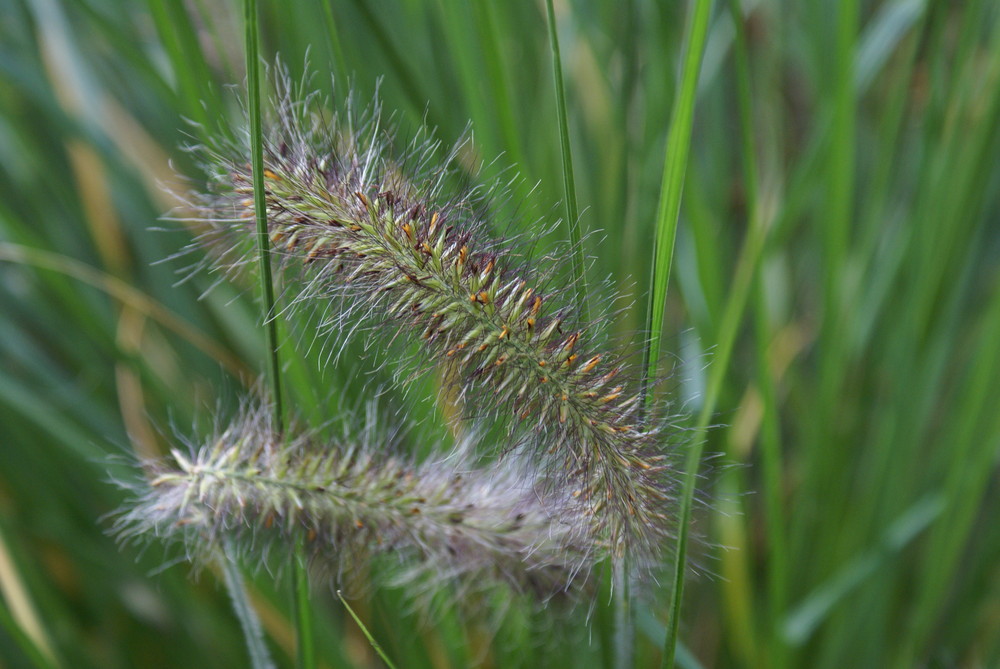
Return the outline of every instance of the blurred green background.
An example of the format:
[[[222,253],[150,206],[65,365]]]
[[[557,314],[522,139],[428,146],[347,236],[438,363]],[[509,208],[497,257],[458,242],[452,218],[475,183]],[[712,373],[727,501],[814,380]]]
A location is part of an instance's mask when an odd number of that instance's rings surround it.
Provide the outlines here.
[[[986,667],[1000,664],[1000,27],[1000,8],[993,0],[785,1],[742,2],[735,24],[729,3],[716,1],[703,63],[665,326],[674,408],[682,423],[697,413],[728,309],[746,299],[705,452],[715,455],[704,470],[682,622],[680,664],[689,667]],[[182,147],[240,118],[236,90],[243,82],[242,4],[229,0],[0,0],[0,667],[113,667],[244,666],[243,638],[215,572],[194,576],[173,551],[116,546],[107,517],[125,498],[111,480],[131,477],[134,457],[166,452],[172,431],[225,416],[264,363],[253,286],[224,284],[198,299],[216,277],[204,273],[175,286],[190,258],[165,261],[191,241],[189,229],[160,219],[199,171]],[[559,216],[563,187],[544,3],[431,0],[312,2],[261,2],[263,49],[339,102],[349,80],[358,100],[380,96],[405,135],[425,121],[449,144],[471,123],[475,142],[466,163],[491,162],[484,179],[513,164],[523,177],[497,211],[503,226],[532,234]],[[609,279],[593,309],[623,309],[610,329],[640,353],[655,215],[688,4],[653,0],[562,0],[556,3],[580,207],[592,285]],[[611,666],[611,618],[605,594],[573,611],[512,611],[493,625],[448,613],[429,627],[407,611],[405,598],[388,589],[353,604],[399,667]],[[320,420],[332,398],[358,394],[365,361],[330,369],[319,349],[286,353],[290,393],[300,414]],[[320,655],[329,667],[382,666],[328,587],[314,596]],[[286,582],[264,573],[252,576],[252,593],[278,660],[289,666],[293,640]],[[658,666],[666,615],[666,585],[653,586],[636,606],[636,665]],[[415,401],[407,410],[432,416],[435,406]],[[539,254],[562,235],[561,227],[539,242]],[[750,83],[741,105],[739,65]],[[410,393],[434,394],[433,379]],[[682,432],[671,448],[687,448]]]

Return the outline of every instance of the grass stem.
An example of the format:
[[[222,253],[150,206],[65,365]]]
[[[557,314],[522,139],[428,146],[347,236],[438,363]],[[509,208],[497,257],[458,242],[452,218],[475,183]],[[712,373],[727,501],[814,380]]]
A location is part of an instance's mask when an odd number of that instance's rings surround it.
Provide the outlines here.
[[[268,381],[272,397],[275,426],[279,433],[283,431],[284,417],[279,355],[277,349],[277,323],[273,316],[275,303],[270,256],[270,244],[267,225],[266,200],[264,196],[264,181],[259,54],[256,0],[245,0],[246,58],[251,155],[260,293],[262,304],[268,360]]]
[[[245,42],[250,124],[250,142],[259,276],[268,360],[268,375],[273,407],[273,423],[278,434],[284,433],[284,413],[278,349],[277,325],[274,309],[275,301],[270,256],[270,242],[268,233],[264,179],[258,24],[257,0],[245,0]],[[297,666],[301,669],[313,669],[316,665],[312,629],[312,618],[308,598],[308,585],[301,542],[293,550],[291,561],[293,604],[296,632]]]

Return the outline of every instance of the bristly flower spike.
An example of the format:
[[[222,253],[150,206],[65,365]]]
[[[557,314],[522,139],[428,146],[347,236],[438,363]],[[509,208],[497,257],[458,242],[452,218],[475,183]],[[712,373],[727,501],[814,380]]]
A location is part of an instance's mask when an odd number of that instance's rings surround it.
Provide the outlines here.
[[[572,494],[542,489],[529,464],[514,457],[484,468],[474,466],[471,438],[446,459],[418,463],[401,455],[371,410],[362,427],[334,442],[321,444],[305,433],[275,434],[266,408],[247,409],[235,422],[202,445],[173,450],[173,462],[148,463],[150,479],[139,488],[138,499],[117,518],[116,531],[124,540],[154,537],[182,542],[193,560],[209,556],[224,545],[233,546],[256,564],[269,565],[269,550],[277,544],[303,538],[312,570],[340,585],[357,586],[350,578],[368,574],[381,562],[392,583],[416,592],[449,586],[463,595],[505,585],[543,600],[585,585],[597,552]]]
[[[476,196],[445,197],[441,170],[431,167],[437,144],[411,145],[408,157],[390,158],[392,141],[381,126],[377,107],[366,123],[355,120],[340,124],[306,112],[309,101],[297,100],[279,76],[280,97],[265,148],[265,192],[271,240],[287,265],[305,268],[310,277],[297,303],[319,308],[333,297],[343,297],[337,306],[375,325],[386,319],[425,344],[425,349],[452,368],[464,398],[485,397],[495,417],[511,416],[527,427],[529,440],[561,478],[571,480],[596,532],[616,555],[656,558],[671,527],[671,482],[661,447],[662,430],[642,417],[637,384],[627,379],[635,373],[615,354],[591,350],[598,325],[575,324],[574,310],[558,304],[561,291],[544,291],[544,285],[555,273],[552,267],[518,266],[509,246],[490,238]],[[208,157],[218,175],[211,194],[200,197],[203,218],[214,225],[215,242],[225,265],[241,247],[234,240],[249,239],[253,180],[244,158],[216,152]]]

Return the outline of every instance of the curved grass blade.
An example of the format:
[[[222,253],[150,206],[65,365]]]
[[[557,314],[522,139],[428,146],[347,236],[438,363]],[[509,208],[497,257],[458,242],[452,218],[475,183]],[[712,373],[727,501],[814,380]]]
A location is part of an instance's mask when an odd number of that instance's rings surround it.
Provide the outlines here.
[[[164,327],[170,330],[219,363],[237,378],[252,378],[253,374],[241,361],[219,344],[159,302],[120,279],[73,258],[42,249],[28,247],[12,243],[0,242],[0,261],[22,264],[60,273],[92,286],[154,320]]]
[[[683,64],[681,87],[674,106],[673,116],[667,142],[664,172],[657,218],[647,326],[650,336],[644,356],[646,402],[650,396],[648,382],[652,378],[659,360],[665,301],[689,150],[698,79],[707,36],[712,0],[697,0],[690,13]],[[701,442],[696,432],[687,458],[680,512],[678,544],[676,550],[669,613],[670,618],[664,647],[663,667],[673,668],[682,598],[688,528],[695,482],[701,454]]]

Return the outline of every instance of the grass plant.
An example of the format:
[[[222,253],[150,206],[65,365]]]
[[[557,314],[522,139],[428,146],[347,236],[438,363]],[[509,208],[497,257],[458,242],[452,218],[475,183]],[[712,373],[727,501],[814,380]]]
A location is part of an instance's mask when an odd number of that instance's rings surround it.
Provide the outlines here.
[[[245,23],[242,1],[0,0],[0,608],[0,666],[95,667],[275,666],[524,667],[832,667],[995,666],[1000,660],[997,571],[1000,342],[1000,12],[990,0],[950,3],[904,0],[835,3],[622,1],[258,3],[259,20]],[[257,204],[274,250],[273,300],[258,300]],[[261,141],[245,130],[254,65],[281,62],[287,76],[260,76]],[[626,603],[614,602],[612,569],[625,555],[635,566]],[[169,541],[115,542],[115,517],[123,530]],[[343,159],[304,168],[307,148]],[[260,391],[269,366],[282,391]],[[639,399],[649,369],[649,411]],[[244,37],[258,26],[257,55]]]

